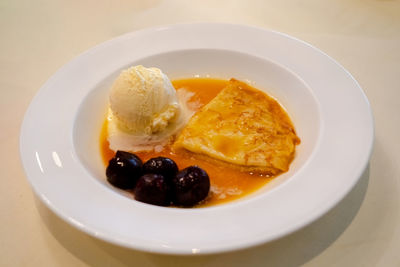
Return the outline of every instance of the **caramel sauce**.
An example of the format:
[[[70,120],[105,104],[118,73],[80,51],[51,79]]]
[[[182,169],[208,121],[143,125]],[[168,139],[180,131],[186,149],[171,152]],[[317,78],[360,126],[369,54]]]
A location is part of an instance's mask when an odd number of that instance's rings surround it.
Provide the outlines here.
[[[211,189],[207,198],[195,207],[202,207],[216,205],[237,199],[249,194],[262,187],[273,178],[265,175],[255,173],[243,172],[229,166],[229,164],[222,164],[217,161],[207,160],[193,153],[184,151],[179,151],[179,153],[172,151],[170,146],[166,146],[163,151],[159,152],[150,151],[148,152],[135,152],[144,162],[151,158],[161,156],[168,157],[174,160],[177,164],[179,169],[185,168],[191,165],[196,165],[204,169],[209,174],[211,185]],[[189,79],[176,80],[172,82],[177,91],[181,88],[194,93],[194,95],[189,102],[196,103],[196,107],[199,109],[211,100],[227,85],[228,81],[208,78],[193,78]],[[104,121],[100,136],[100,145],[103,161],[106,166],[109,160],[116,154],[110,149],[107,139],[107,120]]]

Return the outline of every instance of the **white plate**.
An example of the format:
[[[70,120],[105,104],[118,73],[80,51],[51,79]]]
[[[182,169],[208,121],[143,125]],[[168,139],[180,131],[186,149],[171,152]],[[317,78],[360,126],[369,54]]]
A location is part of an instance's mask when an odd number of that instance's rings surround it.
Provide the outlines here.
[[[175,254],[212,253],[240,249],[276,239],[304,227],[324,214],[343,198],[357,182],[369,159],[373,142],[373,120],[368,100],[354,78],[342,67],[327,55],[307,44],[284,34],[247,26],[220,24],[187,24],[148,29],[130,33],[96,46],[67,64],[46,82],[34,99],[25,115],[20,138],[20,149],[21,157],[28,179],[36,193],[45,204],[63,219],[87,233],[104,240],[127,247],[146,251]],[[109,185],[106,181],[99,150],[99,131],[105,115],[109,86],[123,68],[138,64],[159,67],[172,78],[191,77],[195,75],[246,80],[275,97],[285,106],[293,120],[302,142],[298,147],[297,155],[289,171],[255,193],[238,201],[218,206],[198,209],[181,209],[157,207],[135,201]]]

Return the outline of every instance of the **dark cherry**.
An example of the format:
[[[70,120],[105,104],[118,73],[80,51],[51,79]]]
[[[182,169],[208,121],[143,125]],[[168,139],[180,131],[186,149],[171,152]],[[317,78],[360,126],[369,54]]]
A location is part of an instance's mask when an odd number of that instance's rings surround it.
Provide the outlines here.
[[[170,205],[170,197],[169,186],[164,176],[159,174],[155,174],[149,173],[150,174],[145,174],[139,178],[139,179],[134,190],[134,196],[136,200],[150,204],[161,206],[166,206]]]
[[[174,177],[178,171],[178,169],[177,165],[172,159],[164,157],[155,157],[157,158],[152,158],[143,164],[143,172],[146,173],[151,173],[160,174],[164,176],[164,177],[168,179],[172,179],[173,175]]]
[[[207,197],[210,187],[210,182],[208,174],[204,170],[197,166],[190,166],[180,171],[176,175],[172,180],[172,184],[173,200],[174,204],[182,206],[192,206],[196,204]]]
[[[127,152],[121,151],[117,151],[116,155],[110,160],[106,170],[106,174],[108,182],[117,187],[123,189],[130,189],[134,188],[137,180],[142,174],[142,167],[143,163],[142,163],[141,159],[134,154]]]

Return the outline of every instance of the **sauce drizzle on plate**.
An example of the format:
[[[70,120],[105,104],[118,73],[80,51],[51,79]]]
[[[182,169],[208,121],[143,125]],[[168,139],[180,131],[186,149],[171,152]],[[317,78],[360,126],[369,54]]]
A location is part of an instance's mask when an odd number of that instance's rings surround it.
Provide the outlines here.
[[[211,184],[211,190],[209,196],[202,202],[195,207],[202,207],[216,205],[235,200],[251,193],[262,187],[275,177],[268,176],[258,173],[245,172],[231,167],[228,164],[205,160],[202,157],[190,152],[185,151],[173,152],[170,144],[164,147],[163,151],[157,152],[152,151],[146,152],[135,152],[144,162],[151,158],[161,156],[168,157],[174,160],[180,169],[186,168],[191,165],[197,165],[206,170],[210,178]],[[207,78],[192,78],[188,79],[176,80],[172,82],[177,91],[182,88],[186,90],[194,93],[188,104],[197,110],[206,104],[211,100],[228,84],[228,80],[223,80]],[[102,156],[105,165],[107,165],[109,160],[115,155],[115,152],[109,148],[109,144],[107,140],[107,120],[104,121],[100,137],[100,144]]]

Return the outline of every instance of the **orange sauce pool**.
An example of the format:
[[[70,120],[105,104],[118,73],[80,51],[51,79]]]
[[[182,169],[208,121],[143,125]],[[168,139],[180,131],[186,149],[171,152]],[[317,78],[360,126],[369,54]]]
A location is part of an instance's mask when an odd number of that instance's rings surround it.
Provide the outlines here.
[[[174,160],[180,170],[192,165],[197,165],[205,170],[209,174],[211,185],[210,195],[204,201],[196,206],[201,207],[215,205],[223,203],[237,199],[255,191],[270,181],[274,177],[263,176],[263,175],[240,171],[229,167],[229,165],[206,161],[196,157],[196,155],[190,152],[181,152],[177,153],[173,152],[169,146],[166,146],[163,151],[159,152],[150,151],[148,152],[135,152],[144,162],[151,158],[161,156],[168,157]],[[227,85],[228,81],[208,78],[192,78],[188,79],[176,80],[172,82],[176,89],[183,88],[194,93],[194,95],[189,102],[196,102],[198,108],[200,108],[211,100]],[[110,149],[107,139],[107,120],[104,121],[100,136],[100,145],[103,161],[106,166],[109,160],[116,154]]]

